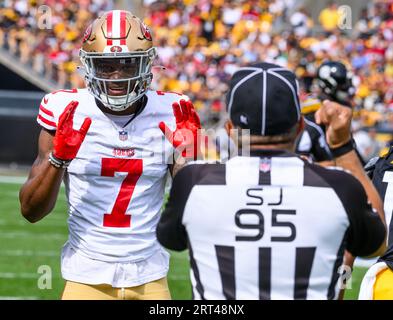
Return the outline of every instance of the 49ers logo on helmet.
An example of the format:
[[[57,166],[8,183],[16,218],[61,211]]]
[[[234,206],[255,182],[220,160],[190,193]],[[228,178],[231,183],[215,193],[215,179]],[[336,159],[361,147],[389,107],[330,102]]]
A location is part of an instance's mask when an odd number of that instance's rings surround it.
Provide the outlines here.
[[[142,22],[140,24],[142,34],[145,39],[149,41],[152,41],[152,38],[151,33],[148,27]]]
[[[112,46],[110,49],[111,52],[122,52],[122,48],[119,46]]]
[[[92,24],[90,24],[87,28],[84,34],[83,38],[82,42],[83,40],[83,44],[84,43],[89,39],[92,32]]]

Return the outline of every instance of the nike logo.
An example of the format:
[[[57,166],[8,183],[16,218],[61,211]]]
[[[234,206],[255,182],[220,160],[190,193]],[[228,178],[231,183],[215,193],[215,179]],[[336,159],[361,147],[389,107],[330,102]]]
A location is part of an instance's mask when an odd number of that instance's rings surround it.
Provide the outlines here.
[[[240,115],[240,122],[244,124],[244,125],[248,125],[248,120],[247,116],[244,115]]]
[[[44,97],[43,100],[44,104],[47,104],[48,100],[48,99]]]

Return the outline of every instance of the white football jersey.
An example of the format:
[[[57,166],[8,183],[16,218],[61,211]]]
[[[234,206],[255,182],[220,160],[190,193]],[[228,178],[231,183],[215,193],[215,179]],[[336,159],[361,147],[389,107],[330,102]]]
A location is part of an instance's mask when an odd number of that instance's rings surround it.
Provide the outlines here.
[[[49,130],[55,130],[60,116],[72,99],[79,102],[74,118],[74,129],[78,130],[86,117],[91,117],[92,123],[75,159],[71,163],[66,172],[64,179],[69,207],[69,243],[75,249],[90,258],[108,262],[137,261],[146,259],[162,248],[156,240],[156,227],[163,202],[168,163],[173,153],[173,147],[166,139],[158,127],[159,121],[164,121],[172,131],[176,126],[172,108],[172,103],[189,97],[180,94],[155,91],[147,92],[148,102],[144,109],[124,128],[119,127],[106,116],[96,105],[94,98],[87,89],[61,90],[48,94],[43,98],[37,120],[40,125]]]

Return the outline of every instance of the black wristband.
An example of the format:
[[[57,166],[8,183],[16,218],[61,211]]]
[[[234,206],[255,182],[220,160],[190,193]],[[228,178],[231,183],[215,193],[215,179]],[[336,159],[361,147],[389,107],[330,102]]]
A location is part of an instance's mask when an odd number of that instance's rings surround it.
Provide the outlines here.
[[[355,150],[355,143],[353,139],[351,138],[348,142],[341,146],[336,148],[330,148],[330,150],[334,158],[340,157],[341,156],[351,151]]]
[[[49,154],[49,158],[48,160],[51,164],[57,168],[67,168],[69,165],[71,161],[72,160],[62,160],[55,157],[52,152]]]

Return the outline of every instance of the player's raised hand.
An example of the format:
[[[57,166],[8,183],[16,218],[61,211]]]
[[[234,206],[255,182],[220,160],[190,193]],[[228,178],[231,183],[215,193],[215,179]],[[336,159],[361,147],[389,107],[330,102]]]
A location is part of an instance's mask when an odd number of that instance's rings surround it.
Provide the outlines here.
[[[326,126],[326,138],[330,148],[336,148],[341,146],[348,142],[351,138],[351,127],[352,111],[350,108],[328,100],[324,100],[322,105],[320,109],[316,112],[315,117],[317,124],[322,124]]]
[[[176,102],[172,104],[174,114],[176,121],[176,128],[174,132],[163,122],[159,122],[159,127],[165,136],[172,145],[181,152],[182,156],[187,159],[197,159],[200,154],[199,148],[200,142],[200,132],[201,126],[199,117],[191,101],[186,101],[182,99],[179,104]]]
[[[60,160],[71,160],[75,158],[91,124],[91,120],[89,117],[85,118],[85,119],[80,129],[78,130],[73,129],[73,120],[75,111],[78,105],[78,101],[71,101],[67,106],[64,111],[60,116],[56,132],[53,143],[54,145],[52,155]]]

